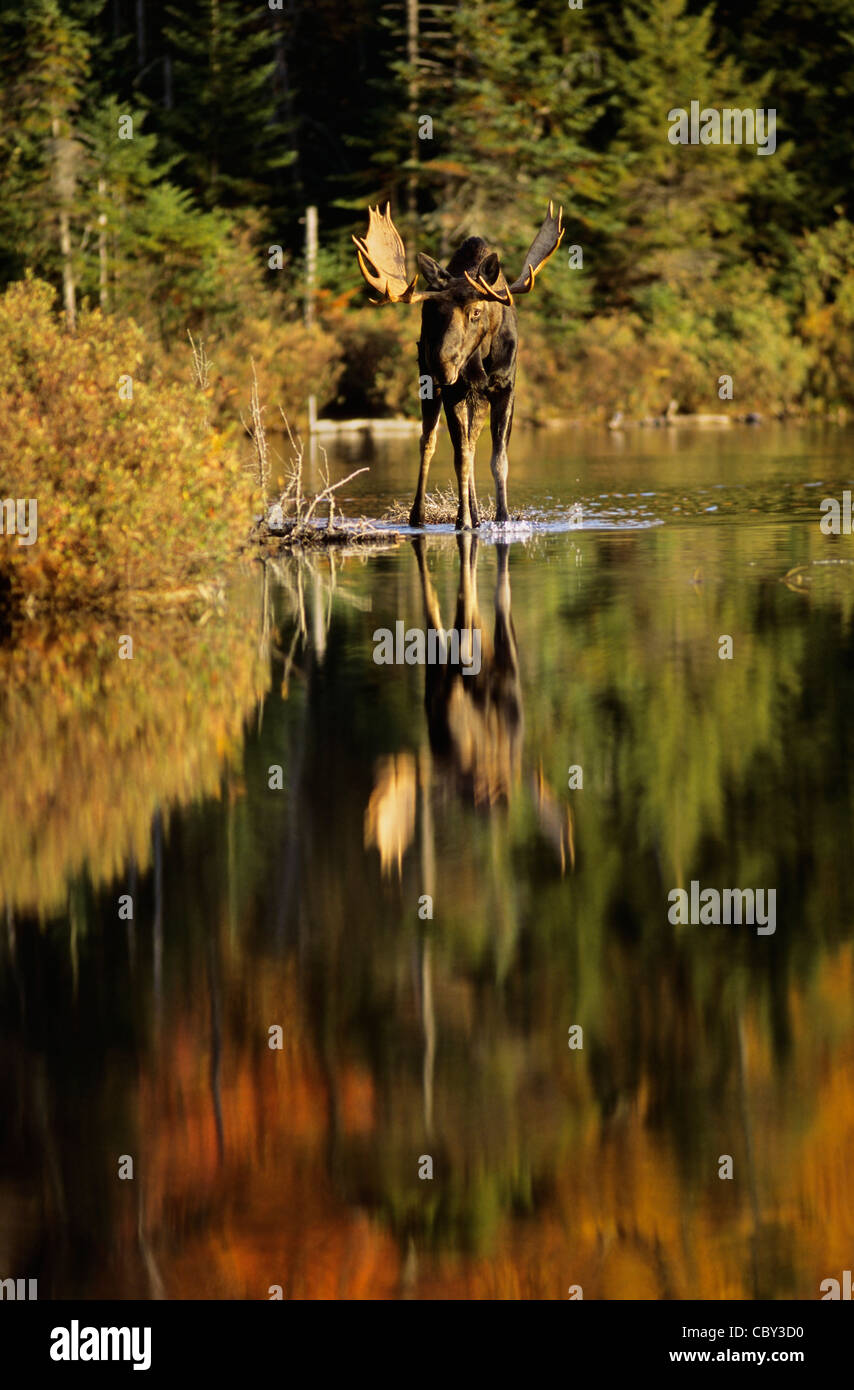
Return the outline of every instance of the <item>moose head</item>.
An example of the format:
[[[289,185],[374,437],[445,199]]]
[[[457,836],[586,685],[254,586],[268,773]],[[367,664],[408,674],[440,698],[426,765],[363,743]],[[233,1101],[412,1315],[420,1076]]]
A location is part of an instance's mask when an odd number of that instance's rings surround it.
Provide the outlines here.
[[[422,427],[418,484],[409,520],[412,527],[424,526],[426,484],[443,404],[453,448],[459,499],[456,529],[469,529],[480,524],[474,482],[474,456],[477,440],[489,411],[493,444],[491,466],[496,489],[496,522],[509,521],[506,487],[508,467],[507,450],[512,424],[518,337],[514,297],[530,293],[540,269],[559,246],[563,236],[562,207],[556,215],[550,202],[548,213],[528,251],[519,277],[508,285],[497,254],[480,237],[467,238],[444,267],[423,252],[415,258],[428,288],[416,291],[418,274],[408,280],[404,244],[390,216],[390,207],[369,209],[369,229],[363,238],[353,237],[360,269],[367,284],[379,294],[376,304],[423,304],[418,356],[422,384]]]

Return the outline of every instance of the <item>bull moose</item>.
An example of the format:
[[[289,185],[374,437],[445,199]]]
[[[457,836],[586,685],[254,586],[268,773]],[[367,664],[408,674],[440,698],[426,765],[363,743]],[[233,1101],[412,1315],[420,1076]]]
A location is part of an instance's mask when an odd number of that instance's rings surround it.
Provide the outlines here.
[[[474,475],[474,452],[489,409],[492,440],[491,468],[496,490],[496,522],[509,521],[507,502],[508,445],[513,416],[518,335],[514,296],[530,293],[540,269],[561,244],[563,208],[555,215],[550,201],[547,215],[527,253],[520,276],[508,286],[497,255],[480,236],[466,239],[444,267],[421,251],[415,258],[429,288],[416,292],[417,274],[408,281],[404,244],[390,216],[390,205],[369,209],[369,226],[364,238],[353,237],[361,272],[368,285],[381,295],[374,303],[422,303],[421,335],[418,344],[419,374],[431,380],[432,390],[422,401],[422,425],[418,484],[409,519],[411,527],[424,526],[426,484],[430,463],[435,450],[442,404],[452,442],[459,500],[456,528],[463,531],[479,525]]]

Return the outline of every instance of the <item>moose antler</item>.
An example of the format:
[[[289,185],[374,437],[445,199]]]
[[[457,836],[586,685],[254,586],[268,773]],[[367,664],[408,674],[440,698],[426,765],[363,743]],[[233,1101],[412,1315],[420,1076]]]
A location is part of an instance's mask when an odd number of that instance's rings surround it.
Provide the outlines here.
[[[404,244],[391,218],[389,202],[384,212],[380,212],[379,205],[375,208],[369,208],[369,228],[364,238],[351,237],[357,249],[357,256],[361,272],[369,286],[380,293],[381,298],[373,303],[410,303],[425,297],[423,293],[414,296],[414,289],[418,276],[407,282]]]
[[[542,267],[558,248],[565,232],[562,224],[563,210],[561,206],[555,217],[553,204],[550,200],[547,216],[526,255],[521,275],[508,287],[502,276],[500,284],[489,284],[480,273],[476,277],[465,271],[465,277],[481,297],[509,306],[513,304],[513,294],[528,294],[533,288],[536,276]]]
[[[480,297],[508,306],[513,305],[513,294],[527,294],[532,290],[537,273],[557,249],[564,235],[562,206],[556,216],[550,200],[547,216],[528,250],[520,277],[509,288],[502,275],[496,283],[489,283],[481,273],[473,275],[469,272],[441,288],[416,291],[417,273],[411,281],[407,280],[404,243],[390,216],[390,203],[382,213],[379,207],[369,209],[369,226],[364,238],[353,236],[360,270],[368,285],[381,295],[374,304],[417,303],[446,294],[465,279],[477,292]]]
[[[527,252],[521,275],[510,287],[510,294],[528,294],[533,288],[537,273],[559,247],[565,230],[562,224],[563,210],[560,206],[556,217],[554,213],[553,204],[550,200],[546,218]]]
[[[506,306],[512,306],[513,301],[511,292],[504,282],[497,286],[487,282],[481,273],[476,276],[465,270],[464,275],[466,279],[478,293],[480,297],[492,300]]]

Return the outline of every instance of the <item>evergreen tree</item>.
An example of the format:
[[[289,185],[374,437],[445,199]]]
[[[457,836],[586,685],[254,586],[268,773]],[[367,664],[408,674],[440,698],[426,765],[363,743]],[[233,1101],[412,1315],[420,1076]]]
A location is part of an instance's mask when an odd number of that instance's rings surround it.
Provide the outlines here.
[[[269,204],[273,199],[277,177],[293,160],[294,154],[273,84],[275,71],[274,32],[269,11],[242,14],[238,0],[205,0],[190,13],[170,5],[165,37],[172,55],[172,107],[160,117],[166,152],[175,156],[178,179],[208,208]]]
[[[81,217],[80,185],[85,173],[85,150],[76,124],[91,66],[87,36],[77,21],[64,15],[58,0],[34,0],[22,16],[8,15],[2,17],[2,39],[7,62],[0,98],[0,251],[7,274],[19,275],[25,266],[61,279],[66,320],[72,328],[76,318],[76,283]]]
[[[577,242],[588,251],[597,222],[596,205],[604,196],[604,166],[590,148],[589,134],[599,115],[601,56],[591,44],[583,17],[565,12],[542,23],[520,0],[475,0],[449,14],[450,36],[425,53],[427,76],[421,84],[418,110],[433,119],[433,141],[424,141],[420,184],[433,195],[435,209],[422,219],[444,257],[467,235],[479,234],[500,248],[507,271],[514,277],[549,201],[564,205],[567,221],[566,247]],[[585,304],[588,277],[569,273],[561,251],[561,272],[542,277],[533,310],[559,322],[561,311],[577,310]]]
[[[734,57],[714,52],[710,9],[691,16],[684,0],[652,0],[641,8],[631,3],[610,25],[611,45],[608,66],[611,105],[616,127],[612,148],[618,162],[612,197],[612,232],[603,270],[613,302],[649,309],[660,287],[681,296],[742,257],[742,241],[747,232],[748,194],[768,173],[769,158],[757,157],[756,147],[719,144],[686,145],[670,143],[668,113],[697,101],[702,108],[762,107],[762,84],[746,82]],[[773,158],[784,159],[779,149]]]
[[[762,225],[797,232],[830,220],[837,204],[851,210],[851,151],[854,144],[854,0],[759,0],[748,6],[728,0],[720,0],[714,7],[717,41],[737,52],[747,77],[764,80],[769,104],[777,109],[778,123],[790,144],[788,155],[789,181],[783,188],[760,189],[755,214]],[[776,159],[768,161],[776,174]]]
[[[89,151],[92,175],[87,192],[88,225],[97,227],[97,295],[102,308],[107,309],[128,298],[123,294],[127,264],[135,255],[134,237],[138,229],[139,214],[157,183],[165,177],[169,164],[156,162],[157,137],[144,133],[145,113],[110,97],[80,122],[81,135]],[[93,251],[84,266],[84,284],[94,296]],[[133,138],[122,138],[131,129]]]

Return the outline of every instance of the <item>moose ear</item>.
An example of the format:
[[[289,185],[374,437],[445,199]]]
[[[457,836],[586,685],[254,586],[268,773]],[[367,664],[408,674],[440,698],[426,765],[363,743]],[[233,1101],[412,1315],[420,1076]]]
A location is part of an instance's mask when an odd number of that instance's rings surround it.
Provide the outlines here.
[[[426,253],[418,252],[416,256],[416,260],[420,270],[429,286],[434,289],[444,289],[450,282],[451,278],[447,271]]]
[[[499,257],[496,253],[490,253],[484,258],[479,268],[479,276],[488,284],[492,285],[497,281],[501,273]]]

